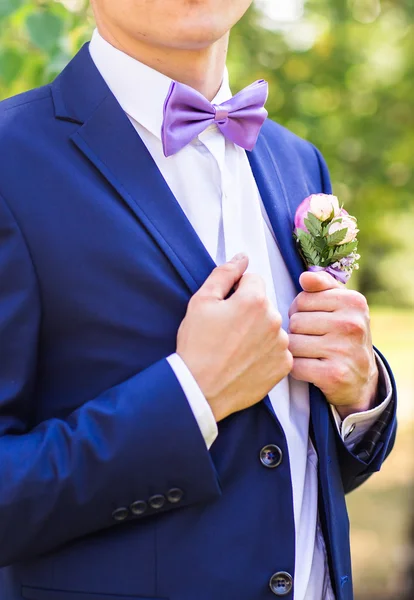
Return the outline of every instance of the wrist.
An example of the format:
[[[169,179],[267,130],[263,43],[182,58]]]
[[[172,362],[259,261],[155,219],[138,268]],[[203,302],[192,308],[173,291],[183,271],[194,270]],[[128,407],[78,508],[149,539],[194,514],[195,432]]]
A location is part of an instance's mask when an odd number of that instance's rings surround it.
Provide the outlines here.
[[[351,405],[339,406],[335,406],[336,409],[342,421],[346,419],[349,415],[368,411],[375,407],[376,403],[375,401],[366,402],[368,403],[363,402]]]
[[[187,357],[177,349],[177,353],[185,364],[198,386],[200,390],[210,407],[215,420],[217,423],[227,417],[228,415],[223,409],[226,403],[224,403],[222,399],[216,384],[219,378],[211,376],[212,369],[206,367],[205,361],[201,362]]]
[[[378,369],[377,368],[361,395],[360,399],[357,403],[335,406],[338,413],[342,420],[349,416],[349,415],[368,411],[374,408],[377,404],[379,377]]]

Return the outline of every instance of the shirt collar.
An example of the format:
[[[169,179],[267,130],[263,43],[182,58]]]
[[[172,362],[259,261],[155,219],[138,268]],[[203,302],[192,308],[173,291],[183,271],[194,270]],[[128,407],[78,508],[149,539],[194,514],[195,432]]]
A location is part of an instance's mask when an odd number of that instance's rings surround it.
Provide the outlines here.
[[[111,45],[95,29],[88,49],[95,64],[103,78],[125,113],[161,140],[164,104],[172,82],[170,78],[140,62]],[[212,104],[220,104],[229,100],[232,96],[230,88],[227,68],[225,68],[222,84]]]

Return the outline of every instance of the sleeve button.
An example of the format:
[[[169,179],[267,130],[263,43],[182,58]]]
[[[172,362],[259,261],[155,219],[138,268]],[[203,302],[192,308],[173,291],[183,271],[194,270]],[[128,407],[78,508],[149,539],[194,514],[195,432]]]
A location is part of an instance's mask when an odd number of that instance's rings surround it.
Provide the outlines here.
[[[128,517],[129,513],[127,508],[123,507],[113,510],[112,517],[115,521],[120,522],[125,521]]]
[[[184,494],[182,490],[178,488],[173,488],[168,491],[167,496],[168,501],[173,504],[179,503],[182,499]]]
[[[165,503],[165,498],[162,494],[158,494],[149,498],[149,503],[150,507],[156,510],[160,510],[164,505]]]
[[[140,516],[144,514],[147,510],[147,503],[144,501],[137,501],[133,503],[132,503],[130,507],[131,513],[135,516]]]

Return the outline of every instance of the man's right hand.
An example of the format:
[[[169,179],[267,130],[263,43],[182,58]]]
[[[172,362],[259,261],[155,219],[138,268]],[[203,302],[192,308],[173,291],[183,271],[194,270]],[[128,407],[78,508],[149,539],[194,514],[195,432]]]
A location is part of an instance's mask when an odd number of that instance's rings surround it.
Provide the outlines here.
[[[245,274],[249,259],[244,255],[238,255],[228,263],[216,268],[200,289],[189,302],[187,313],[179,329],[177,341],[177,352],[190,370],[207,400],[217,421],[221,420],[233,413],[249,407],[262,400],[277,383],[290,373],[293,363],[292,355],[288,349],[289,341],[288,334],[281,328],[282,320],[280,315],[267,299],[264,281],[257,275]],[[230,298],[226,299],[234,287],[238,288]]]

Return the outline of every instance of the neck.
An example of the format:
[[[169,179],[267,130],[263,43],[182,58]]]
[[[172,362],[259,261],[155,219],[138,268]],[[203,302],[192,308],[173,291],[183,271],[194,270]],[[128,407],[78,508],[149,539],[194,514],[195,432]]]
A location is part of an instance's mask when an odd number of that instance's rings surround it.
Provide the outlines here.
[[[229,33],[210,46],[206,48],[192,50],[160,47],[148,45],[136,39],[126,39],[121,35],[108,30],[102,23],[98,23],[98,29],[100,34],[108,43],[142,63],[174,80],[187,85],[198,91],[210,101],[214,98],[221,86],[226,61],[229,38]]]

